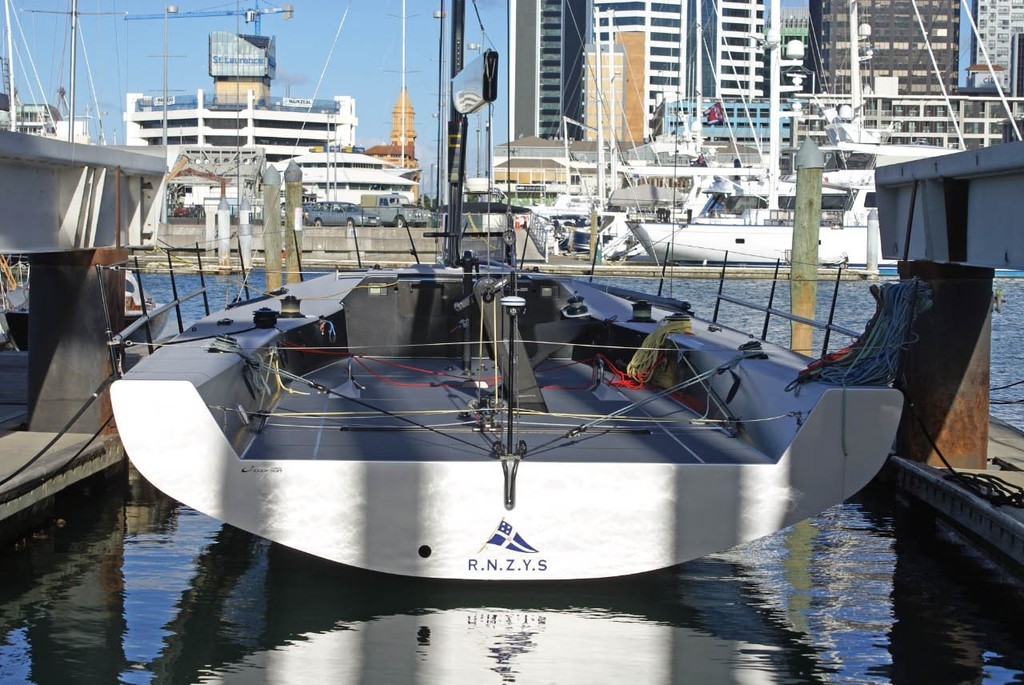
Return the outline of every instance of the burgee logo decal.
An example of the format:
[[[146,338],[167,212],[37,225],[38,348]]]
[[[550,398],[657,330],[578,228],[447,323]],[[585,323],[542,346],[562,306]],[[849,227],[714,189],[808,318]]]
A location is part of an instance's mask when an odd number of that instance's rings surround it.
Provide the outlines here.
[[[520,573],[546,572],[549,564],[546,559],[533,557],[540,552],[527,542],[523,535],[517,532],[512,524],[502,519],[490,536],[481,546],[477,553],[478,557],[472,557],[467,560],[468,570],[477,572],[492,572],[496,571]],[[506,556],[502,556],[502,553],[516,553]]]
[[[529,545],[521,535],[515,531],[512,525],[503,519],[499,524],[490,538],[480,550],[482,552],[486,545],[493,545],[502,548],[508,549],[515,552],[526,553],[538,553],[538,550]]]

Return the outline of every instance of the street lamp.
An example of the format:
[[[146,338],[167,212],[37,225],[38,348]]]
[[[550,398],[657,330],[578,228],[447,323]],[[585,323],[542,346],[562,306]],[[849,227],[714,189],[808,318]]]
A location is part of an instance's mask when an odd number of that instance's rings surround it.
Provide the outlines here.
[[[162,107],[163,112],[162,121],[162,144],[165,149],[166,156],[167,136],[167,126],[168,70],[168,16],[174,14],[178,14],[179,8],[175,5],[166,5],[164,13],[164,35],[163,58],[163,84]]]
[[[177,5],[166,5],[164,13],[164,34],[163,57],[163,83],[162,106],[162,141],[163,153],[167,158],[167,131],[168,87],[167,83],[168,69],[168,15],[179,13]],[[163,188],[164,193],[161,204],[162,223],[167,223],[167,207],[168,201],[166,179]]]

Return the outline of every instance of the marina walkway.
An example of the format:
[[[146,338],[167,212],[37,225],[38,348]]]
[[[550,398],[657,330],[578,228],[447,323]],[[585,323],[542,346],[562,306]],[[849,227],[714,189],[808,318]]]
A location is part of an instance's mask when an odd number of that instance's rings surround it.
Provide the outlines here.
[[[46,522],[56,496],[67,489],[91,477],[124,464],[124,454],[116,435],[104,435],[93,440],[91,434],[69,433],[59,436],[55,433],[33,432],[22,430],[27,417],[27,372],[28,358],[26,352],[0,352],[0,544],[29,533]]]

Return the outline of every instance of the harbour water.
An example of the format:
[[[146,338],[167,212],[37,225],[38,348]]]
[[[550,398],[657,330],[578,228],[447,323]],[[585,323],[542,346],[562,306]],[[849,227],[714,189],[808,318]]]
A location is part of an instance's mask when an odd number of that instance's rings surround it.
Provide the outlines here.
[[[59,524],[0,556],[0,682],[25,683],[405,683],[1024,683],[1024,641],[1020,640],[1024,592],[1020,581],[894,502],[893,494],[882,484],[816,518],[755,543],[649,576],[601,582],[506,585],[411,581],[348,570],[254,538],[168,500],[131,473],[127,479],[61,503]],[[993,315],[992,386],[1018,381],[1024,283],[1007,279],[995,283],[1003,291],[1003,311]],[[843,283],[836,317],[839,324],[860,329],[875,308],[864,283]],[[706,297],[718,288],[717,280],[673,284],[672,296],[692,302],[699,315],[711,315]],[[993,393],[993,414],[1023,426],[1018,386]],[[725,292],[763,302],[768,283],[729,281]],[[237,290],[227,279],[211,279],[211,306],[218,307]],[[145,276],[145,287],[158,299],[169,298],[165,277]],[[760,332],[763,314],[746,320],[747,327]],[[779,287],[776,305],[786,307],[788,287]],[[818,287],[822,303],[831,295],[831,284]],[[638,284],[655,293],[657,282]],[[178,283],[182,293],[194,284]]]

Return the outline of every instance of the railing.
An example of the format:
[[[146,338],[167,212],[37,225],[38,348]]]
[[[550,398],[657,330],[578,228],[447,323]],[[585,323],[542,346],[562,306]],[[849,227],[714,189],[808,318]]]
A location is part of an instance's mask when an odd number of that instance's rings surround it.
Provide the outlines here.
[[[728,256],[726,252],[722,266],[712,319],[712,323],[718,323],[721,302],[725,302],[765,313],[760,340],[767,341],[770,322],[773,316],[797,323],[801,323],[824,332],[821,353],[823,359],[828,352],[832,332],[843,334],[854,340],[860,336],[861,332],[837,325],[834,321],[838,293],[844,267],[840,266],[837,270],[828,319],[824,322],[806,318],[774,307],[774,300],[781,263],[780,259],[776,264],[768,304],[762,305],[746,300],[723,294]]]
[[[154,350],[154,339],[153,322],[171,309],[175,310],[178,333],[184,332],[184,322],[181,309],[182,304],[196,297],[202,296],[206,316],[210,313],[205,276],[202,264],[202,251],[198,244],[193,248],[166,249],[172,296],[172,300],[149,311],[144,288],[142,274],[137,257],[133,258],[130,267],[127,261],[113,264],[96,266],[101,300],[103,307],[112,366],[121,375],[124,371],[124,350],[131,342],[132,336],[141,330],[145,331],[146,343],[151,354]],[[109,300],[103,275],[103,270],[129,270],[135,277],[141,303],[142,313],[137,319],[116,333],[112,329],[113,322],[109,306]],[[180,251],[195,253],[200,281],[200,287],[183,296],[179,296],[171,252]],[[118,298],[124,299],[123,292]]]
[[[339,109],[338,103],[333,100],[319,99],[314,100],[282,97],[270,97],[253,100],[254,110],[333,114],[337,114]],[[202,101],[196,96],[168,96],[167,103],[167,111],[188,110],[202,108],[212,110],[245,110],[248,106],[248,100],[229,99],[220,99],[213,95],[204,95]],[[135,111],[140,112],[163,111],[163,101],[159,96],[139,98],[135,103]]]

